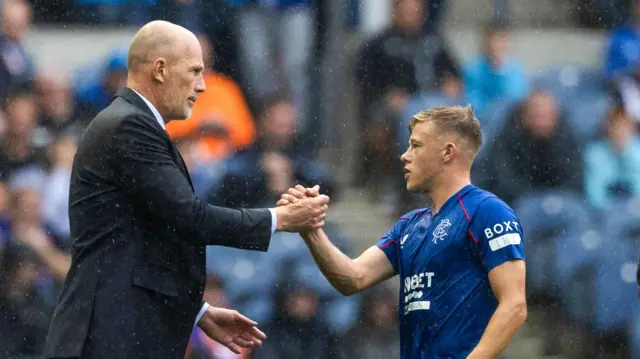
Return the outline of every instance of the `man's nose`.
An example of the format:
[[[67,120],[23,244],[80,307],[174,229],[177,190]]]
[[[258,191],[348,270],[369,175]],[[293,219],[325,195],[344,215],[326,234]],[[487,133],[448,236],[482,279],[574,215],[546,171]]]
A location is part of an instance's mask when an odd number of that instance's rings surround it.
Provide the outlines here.
[[[206,86],[204,80],[202,76],[200,76],[196,83],[195,87],[195,91],[199,93],[205,92],[206,88]]]
[[[407,163],[409,162],[408,153],[409,152],[405,152],[405,153],[401,155],[400,159],[403,163]]]

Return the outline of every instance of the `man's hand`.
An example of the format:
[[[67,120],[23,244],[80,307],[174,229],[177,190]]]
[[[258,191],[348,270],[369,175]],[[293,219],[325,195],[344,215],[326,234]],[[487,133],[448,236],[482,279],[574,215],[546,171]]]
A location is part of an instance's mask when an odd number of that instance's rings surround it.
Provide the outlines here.
[[[282,200],[278,201],[278,206],[275,210],[278,217],[278,226],[277,230],[289,232],[303,232],[323,227],[328,209],[329,197],[324,195],[319,195],[319,187],[317,186],[308,190],[301,186],[295,186],[314,197],[309,197],[305,196],[299,199],[292,195],[289,201],[285,204],[281,204]],[[297,190],[289,189],[289,193]]]
[[[291,203],[296,203],[300,200],[319,196],[319,186],[317,185],[311,188],[305,188],[300,185],[296,185],[295,188],[289,188],[287,193],[282,194],[281,199],[277,202],[277,206],[283,206],[287,205]]]
[[[217,307],[209,306],[197,325],[212,339],[222,344],[234,353],[241,354],[241,348],[250,348],[255,345],[262,346],[262,340],[266,339],[266,335],[257,328],[257,323],[244,316],[237,311]]]

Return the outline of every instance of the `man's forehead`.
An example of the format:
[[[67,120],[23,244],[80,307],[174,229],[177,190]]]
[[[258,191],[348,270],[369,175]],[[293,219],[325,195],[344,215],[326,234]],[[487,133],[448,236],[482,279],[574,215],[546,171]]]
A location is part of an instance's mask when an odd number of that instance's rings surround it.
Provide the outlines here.
[[[416,123],[413,127],[411,134],[411,138],[420,138],[432,136],[438,133],[437,129],[434,123],[427,121],[422,121]]]

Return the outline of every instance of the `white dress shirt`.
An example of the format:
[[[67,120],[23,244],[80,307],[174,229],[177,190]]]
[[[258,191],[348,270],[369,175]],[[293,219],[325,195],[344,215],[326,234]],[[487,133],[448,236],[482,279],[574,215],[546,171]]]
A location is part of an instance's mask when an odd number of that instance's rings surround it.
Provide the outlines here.
[[[157,121],[164,130],[166,130],[166,125],[162,117],[154,105],[138,92],[132,89],[138,96],[140,96],[153,113]],[[272,208],[268,208],[271,213],[272,220],[271,233],[273,234],[277,227],[277,217],[275,211],[276,210]],[[199,322],[206,311],[209,305],[206,301],[196,317],[195,324]]]

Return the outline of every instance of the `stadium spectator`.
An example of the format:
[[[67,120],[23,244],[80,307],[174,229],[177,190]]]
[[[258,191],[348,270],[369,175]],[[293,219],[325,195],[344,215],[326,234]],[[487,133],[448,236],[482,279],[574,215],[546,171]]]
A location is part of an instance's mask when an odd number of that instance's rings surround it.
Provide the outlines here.
[[[39,74],[35,80],[35,91],[40,111],[40,116],[38,123],[48,140],[52,140],[61,132],[72,126],[79,126],[83,127],[87,125],[91,118],[90,116],[96,112],[94,108],[83,108],[74,100],[71,85],[52,73],[48,72]]]
[[[33,182],[29,180],[25,180],[25,176],[31,175],[23,172],[15,177],[15,184],[10,184],[12,203],[11,234],[12,238],[11,245],[18,243],[27,247],[35,254],[46,269],[42,274],[46,279],[51,278],[59,283],[63,282],[71,264],[71,258],[69,254],[61,250],[55,242],[55,238],[51,237],[47,234],[47,229],[42,221],[41,210],[41,196],[40,191],[44,177],[41,177],[37,184],[31,183],[25,186],[24,182]]]
[[[297,183],[319,184],[322,193],[330,196],[335,194],[335,185],[326,172],[322,164],[302,154],[299,148],[301,144],[297,141],[295,108],[293,104],[282,98],[278,97],[267,102],[259,121],[260,131],[256,143],[231,157],[225,165],[227,171],[222,180],[220,188],[213,188],[208,201],[217,204],[233,207],[251,207],[266,203],[273,204],[279,197],[281,193]]]
[[[23,166],[32,165],[38,165],[44,168],[47,166],[47,159],[46,154],[41,145],[34,136],[38,118],[38,110],[35,97],[28,87],[21,86],[12,90],[7,100],[7,114],[8,126],[6,136],[4,141],[0,142],[0,177],[8,178],[12,173]]]
[[[239,60],[241,71],[246,78],[248,94],[251,100],[261,102],[277,93],[286,92],[290,94],[293,102],[298,110],[296,117],[297,129],[303,134],[310,120],[311,80],[311,74],[315,40],[315,0],[275,0],[271,1],[249,0],[227,0],[232,4],[239,7],[237,17],[238,22],[236,33],[239,49]]]
[[[617,198],[626,198],[640,195],[640,139],[637,134],[637,123],[621,108],[615,107],[608,114],[603,124],[604,129],[603,138],[593,142],[586,147],[584,158],[585,162],[585,190],[586,196],[591,205],[599,209],[605,209]]]
[[[34,69],[31,57],[23,47],[23,39],[31,24],[32,12],[32,8],[29,2],[25,0],[5,0],[0,6],[0,99],[8,98],[9,92],[9,88],[16,85],[29,80],[33,73]]]
[[[335,344],[338,340],[330,332],[328,328],[317,319],[318,301],[318,294],[303,282],[295,279],[278,286],[276,298],[276,306],[278,312],[273,320],[265,326],[264,332],[269,336],[262,347],[253,351],[252,359],[295,359],[303,357],[307,359],[325,359],[334,358],[336,354]]]
[[[253,118],[241,89],[233,80],[213,70],[214,55],[211,43],[205,36],[200,35],[199,39],[202,47],[206,70],[204,76],[206,91],[199,95],[191,116],[187,120],[170,122],[167,126],[167,131],[173,140],[190,140],[195,142],[194,154],[200,162],[218,162],[230,154],[251,144],[255,138],[255,126]]]
[[[0,339],[0,357],[7,358],[34,357],[40,357],[47,333],[50,317],[53,309],[48,300],[38,290],[38,274],[39,260],[28,247],[19,245],[11,245],[4,254],[4,260],[0,265],[3,274],[0,278]]]
[[[8,125],[5,113],[1,107],[0,105],[0,140],[4,140],[6,133]]]
[[[395,118],[405,107],[413,95],[420,92],[427,93],[455,89],[456,80],[460,77],[457,64],[449,52],[444,38],[435,30],[425,33],[424,26],[426,19],[426,0],[394,0],[393,19],[391,28],[364,44],[358,59],[356,76],[360,98],[360,111],[364,158],[361,183],[380,182],[380,172],[398,162],[392,144],[395,137]]]
[[[482,53],[477,56],[466,66],[464,75],[466,100],[473,105],[476,111],[481,111],[488,105],[496,101],[520,100],[527,95],[528,85],[526,76],[520,62],[508,56],[509,34],[506,24],[501,22],[492,22],[485,28]]]
[[[6,247],[8,246],[10,238],[10,229],[9,206],[9,195],[6,181],[3,181],[0,177],[0,266],[2,262],[3,254]]]
[[[566,120],[559,110],[555,99],[548,93],[535,91],[519,106],[514,110],[488,151],[484,168],[488,175],[488,188],[509,203],[525,192],[553,188],[581,191],[583,186],[583,170],[579,144],[574,137]]]
[[[633,71],[637,63],[640,59],[640,31],[638,30],[640,22],[640,0],[632,0],[632,19],[626,24],[614,30],[611,35],[606,48],[605,69],[605,75],[612,80],[625,75]]]
[[[127,54],[120,51],[113,51],[107,58],[103,68],[104,72],[97,79],[81,84],[77,87],[74,95],[79,104],[82,108],[93,109],[100,111],[107,107],[110,103],[119,89],[120,89],[126,84],[127,76]],[[91,119],[95,114],[88,113],[87,118]]]
[[[68,204],[69,190],[73,160],[77,149],[78,134],[70,129],[58,136],[50,146],[50,156],[52,165],[50,170],[47,175],[42,192],[42,210],[43,222],[61,247],[65,248],[69,248],[70,230],[68,212]]]
[[[630,114],[636,121],[640,121],[640,58],[635,61],[632,68],[625,73],[618,76],[613,83],[613,90],[612,97],[614,103],[624,108],[626,112]]]
[[[340,347],[340,359],[364,358],[374,359],[401,358],[400,352],[399,335],[397,328],[398,324],[397,320],[398,316],[397,294],[384,287],[371,289],[365,294],[358,324],[349,330],[345,336],[344,343],[349,343]]]

